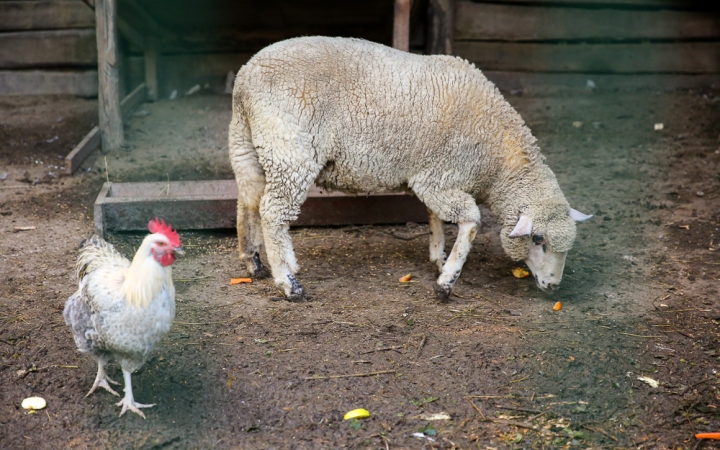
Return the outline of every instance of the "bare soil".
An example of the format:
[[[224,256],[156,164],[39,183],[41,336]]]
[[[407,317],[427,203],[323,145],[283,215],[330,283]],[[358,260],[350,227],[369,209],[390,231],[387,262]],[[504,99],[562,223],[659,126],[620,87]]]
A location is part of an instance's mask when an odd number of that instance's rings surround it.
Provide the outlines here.
[[[298,304],[268,300],[277,293],[270,279],[229,287],[229,279],[240,273],[233,230],[181,232],[187,253],[175,265],[178,308],[174,327],[133,380],[136,400],[158,405],[146,411],[147,421],[130,412],[121,417],[114,397],[103,391],[86,398],[97,368],[91,359],[78,353],[61,314],[65,300],[76,288],[73,270],[78,243],[92,231],[91,205],[103,181],[178,180],[232,178],[225,145],[231,105],[229,96],[197,96],[143,105],[126,124],[127,147],[112,153],[95,152],[75,176],[62,175],[57,163],[92,126],[96,102],[76,98],[0,98],[0,177],[0,237],[0,440],[3,448],[53,449],[308,448],[711,448],[711,442],[695,440],[695,432],[720,431],[719,325],[720,213],[720,92],[611,92],[600,89],[548,95],[507,96],[533,130],[571,205],[596,217],[581,227],[559,292],[542,294],[531,279],[515,279],[510,271],[517,266],[503,254],[494,218],[484,209],[483,225],[449,304],[438,304],[433,296],[434,266],[428,262],[427,226],[423,224],[293,229],[294,243],[302,269],[299,275],[313,301]],[[107,237],[129,257],[143,235],[120,234]],[[49,407],[32,415],[20,408],[23,397],[44,396]],[[367,408],[370,419],[343,422],[343,414],[355,408]],[[431,420],[428,415],[444,412],[451,420]],[[446,225],[449,247],[456,227]],[[118,366],[110,365],[110,376],[121,378]],[[412,273],[412,282],[401,284],[397,278]],[[657,380],[656,388],[638,377]]]

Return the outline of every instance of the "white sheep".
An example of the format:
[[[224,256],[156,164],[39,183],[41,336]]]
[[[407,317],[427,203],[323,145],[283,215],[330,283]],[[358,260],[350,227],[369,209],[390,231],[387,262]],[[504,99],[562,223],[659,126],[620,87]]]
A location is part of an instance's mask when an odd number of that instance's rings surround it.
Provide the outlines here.
[[[229,131],[229,153],[239,190],[237,220],[240,257],[253,277],[265,273],[259,255],[263,241],[274,280],[289,300],[304,300],[304,289],[295,277],[298,267],[289,233],[289,223],[297,218],[311,184],[348,193],[406,191],[414,193],[429,209],[430,261],[436,263],[441,273],[434,287],[439,298],[446,301],[469,253],[481,219],[477,201],[487,205],[502,225],[501,243],[512,260],[525,260],[541,289],[553,289],[560,283],[566,256],[576,237],[575,223],[592,217],[571,209],[523,120],[479,70],[465,60],[450,56],[419,56],[359,39],[304,37],[278,42],[257,53],[237,74],[233,92],[233,113]],[[458,236],[449,257],[445,257],[442,221],[458,223]]]

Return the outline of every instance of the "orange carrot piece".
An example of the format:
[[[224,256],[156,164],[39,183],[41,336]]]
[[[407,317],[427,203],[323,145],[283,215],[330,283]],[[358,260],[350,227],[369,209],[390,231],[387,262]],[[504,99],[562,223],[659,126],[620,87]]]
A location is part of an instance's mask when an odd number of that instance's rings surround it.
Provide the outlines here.
[[[410,274],[408,274],[400,278],[399,279],[398,281],[402,283],[404,283],[408,282],[412,279],[412,275]]]
[[[233,285],[247,283],[251,283],[253,279],[249,278],[231,278],[230,283],[230,285]]]
[[[698,439],[707,439],[720,440],[720,432],[709,432],[707,433],[699,433],[694,436]]]
[[[562,309],[562,303],[560,302],[556,302],[553,308],[556,311],[558,311]]]

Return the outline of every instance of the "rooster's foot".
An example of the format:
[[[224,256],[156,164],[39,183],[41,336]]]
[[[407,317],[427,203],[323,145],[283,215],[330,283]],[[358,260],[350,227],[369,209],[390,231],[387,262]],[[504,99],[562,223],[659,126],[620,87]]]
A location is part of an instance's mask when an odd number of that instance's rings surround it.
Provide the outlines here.
[[[98,372],[94,383],[90,391],[86,395],[86,397],[90,396],[98,387],[102,387],[112,394],[117,396],[121,396],[117,392],[112,389],[108,383],[117,384],[121,384],[109,378],[105,372],[103,365],[99,363],[98,368]]]
[[[145,414],[138,408],[149,408],[155,406],[155,404],[142,404],[135,402],[133,398],[124,397],[121,401],[116,404],[116,406],[122,406],[122,409],[120,415],[121,416],[128,410],[136,413],[145,419]]]

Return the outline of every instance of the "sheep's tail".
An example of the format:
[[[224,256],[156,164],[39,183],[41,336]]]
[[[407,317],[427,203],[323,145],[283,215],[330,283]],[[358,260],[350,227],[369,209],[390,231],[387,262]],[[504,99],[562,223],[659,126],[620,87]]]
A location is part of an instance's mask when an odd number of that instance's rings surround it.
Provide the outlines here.
[[[230,160],[236,179],[238,187],[238,206],[243,206],[247,209],[257,211],[266,183],[264,171],[259,162],[257,153],[252,141],[251,130],[242,104],[240,92],[236,87],[233,97],[233,109],[229,132],[229,141],[228,145]]]

